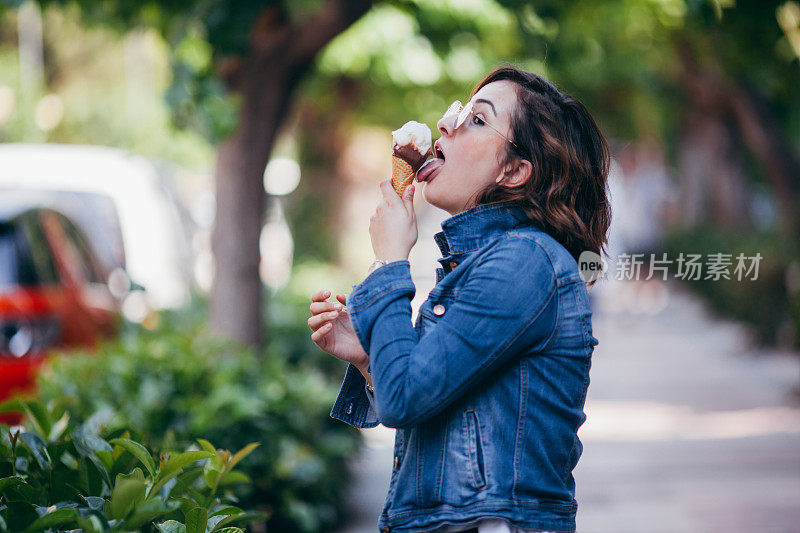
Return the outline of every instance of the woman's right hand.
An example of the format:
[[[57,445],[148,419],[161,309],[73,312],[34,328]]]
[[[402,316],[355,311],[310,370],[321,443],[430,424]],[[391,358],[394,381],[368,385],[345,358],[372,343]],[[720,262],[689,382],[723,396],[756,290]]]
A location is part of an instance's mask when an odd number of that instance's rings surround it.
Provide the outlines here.
[[[312,294],[310,308],[312,315],[308,320],[308,324],[312,331],[311,339],[324,351],[342,360],[353,364],[359,369],[366,368],[369,360],[368,354],[364,351],[352,325],[349,314],[344,306],[346,305],[346,296],[342,294],[336,294],[337,302],[328,302],[327,299],[330,295],[330,291],[322,290]]]

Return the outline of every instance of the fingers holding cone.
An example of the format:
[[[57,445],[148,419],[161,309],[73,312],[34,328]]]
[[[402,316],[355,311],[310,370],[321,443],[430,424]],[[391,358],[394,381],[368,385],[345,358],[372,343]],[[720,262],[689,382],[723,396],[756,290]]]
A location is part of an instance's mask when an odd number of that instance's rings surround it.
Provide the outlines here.
[[[414,198],[415,184],[412,183],[408,186],[404,190],[401,198],[406,208],[413,217],[414,213]]]

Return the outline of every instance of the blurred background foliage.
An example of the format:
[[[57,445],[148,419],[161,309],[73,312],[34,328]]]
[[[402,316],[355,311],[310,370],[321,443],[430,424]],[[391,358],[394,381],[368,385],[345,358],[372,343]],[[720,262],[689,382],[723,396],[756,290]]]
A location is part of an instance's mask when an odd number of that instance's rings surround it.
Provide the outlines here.
[[[298,92],[291,117],[284,123],[284,134],[290,138],[306,175],[320,167],[330,183],[341,143],[337,136],[352,135],[355,126],[368,125],[394,129],[411,116],[433,126],[450,100],[467,98],[474,83],[498,62],[507,61],[544,76],[585,102],[609,136],[622,142],[653,138],[664,144],[675,164],[680,158],[688,116],[730,115],[703,102],[690,80],[696,71],[712,77],[730,92],[742,87],[764,104],[783,139],[796,146],[800,138],[800,92],[796,30],[799,8],[796,2],[680,0],[542,1],[534,2],[482,0],[396,0],[379,3],[322,51]],[[236,123],[237,97],[226,90],[226,72],[246,48],[254,17],[268,5],[276,6],[289,21],[303,21],[323,3],[319,1],[287,2],[240,1],[163,2],[44,0],[45,78],[36,92],[25,93],[0,124],[1,139],[113,144],[169,158],[197,169],[211,169],[214,144],[231,132]],[[15,10],[6,10],[0,34],[0,83],[9,87],[19,86]],[[26,119],[45,93],[57,95],[64,115],[56,127],[43,134]],[[769,181],[763,164],[747,149],[748,139],[742,139],[748,180]],[[298,252],[329,260],[335,254],[331,248],[298,238]],[[330,209],[318,208],[315,221],[307,218],[312,211],[297,204],[295,222],[304,218],[311,227],[332,216]],[[325,205],[325,199],[311,194],[314,205]],[[725,107],[721,95],[711,95],[718,107]]]
[[[352,476],[346,459],[356,456],[362,444],[360,433],[328,416],[343,375],[344,364],[322,352],[311,341],[299,311],[308,307],[297,300],[295,282],[272,298],[273,313],[284,319],[274,326],[273,342],[261,354],[209,333],[207,326],[207,301],[195,294],[191,308],[160,313],[158,324],[149,329],[128,323],[119,339],[103,344],[98,351],[52,353],[38,381],[38,400],[62,406],[76,426],[92,421],[111,433],[132,427],[155,454],[185,449],[200,437],[223,449],[239,450],[254,440],[261,443],[237,467],[250,481],[230,486],[239,508],[258,510],[270,516],[265,524],[269,531],[313,532],[329,529],[342,520],[344,487]]]
[[[323,49],[299,87],[272,154],[298,158],[303,169],[303,182],[288,202],[287,213],[296,236],[295,260],[337,261],[338,226],[335,222],[342,195],[340,161],[347,144],[365,127],[395,128],[411,116],[434,126],[442,111],[454,98],[466,99],[473,84],[493,66],[504,60],[542,75],[586,103],[608,136],[621,147],[639,140],[654,140],[664,147],[678,184],[699,180],[747,193],[749,183],[767,184],[778,209],[774,229],[793,246],[798,242],[798,186],[796,146],[800,140],[800,101],[798,27],[800,8],[797,2],[682,0],[541,1],[483,0],[396,0],[380,2]],[[110,144],[168,158],[195,169],[212,172],[215,145],[235,128],[239,100],[227,77],[247,49],[254,19],[268,7],[286,24],[301,24],[324,5],[322,1],[270,2],[249,0],[160,2],[44,0],[44,78],[34,91],[23,92],[0,120],[0,139]],[[754,225],[745,206],[733,204],[716,210],[712,193],[705,191],[695,212],[677,218],[676,225],[712,224],[735,229]],[[0,85],[13,88],[21,83],[17,59],[16,10],[7,9],[0,28]],[[48,111],[46,96],[64,117],[44,133],[24,117]],[[724,170],[725,177],[698,175],[698,168],[686,168],[697,157]],[[749,124],[737,107],[749,107],[764,124]],[[788,170],[773,170],[775,159],[794,158]],[[766,129],[767,142],[747,132]],[[766,151],[758,142],[785,146]]]
[[[0,82],[7,90],[0,98],[0,140],[7,142],[53,142],[99,144],[128,148],[143,154],[164,157],[196,170],[208,170],[214,151],[207,139],[192,130],[178,128],[172,122],[172,115],[163,95],[172,77],[166,43],[152,30],[144,29],[123,35],[111,28],[88,25],[75,5],[45,9],[42,14],[43,38],[43,80],[20,68],[18,12],[8,10],[0,22]],[[11,88],[25,89],[10,93]]]
[[[734,274],[728,279],[699,279],[685,281],[689,286],[704,297],[716,313],[751,324],[753,337],[757,344],[774,346],[791,344],[800,327],[800,318],[796,285],[800,280],[800,264],[796,262],[797,252],[775,233],[755,230],[736,232],[726,232],[708,224],[688,230],[676,230],[669,235],[665,244],[665,250],[669,257],[677,257],[681,253],[727,253],[735,266],[737,254],[752,255],[756,250],[764,257],[759,266],[757,279],[741,282]]]

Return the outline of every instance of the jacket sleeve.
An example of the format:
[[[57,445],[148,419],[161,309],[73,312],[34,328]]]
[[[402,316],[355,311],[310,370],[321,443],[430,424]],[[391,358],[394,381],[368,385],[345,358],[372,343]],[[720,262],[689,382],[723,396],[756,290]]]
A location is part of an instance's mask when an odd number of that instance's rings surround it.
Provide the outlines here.
[[[354,365],[348,363],[342,385],[330,413],[331,417],[346,423],[356,428],[371,428],[377,426],[380,422],[377,416],[375,401],[373,394],[368,391],[365,379]]]
[[[523,350],[542,349],[552,336],[557,318],[556,276],[548,257],[539,244],[525,237],[508,237],[494,245],[477,260],[456,298],[430,331],[420,338],[412,327],[410,302],[415,292],[408,261],[393,262],[375,271],[350,296],[348,306],[356,334],[370,357],[376,414],[380,422],[389,427],[410,427],[435,416],[472,386]]]
[[[373,393],[368,390],[365,378],[355,366],[348,363],[343,381],[336,399],[330,413],[330,417],[341,421],[356,428],[373,428],[381,422],[378,418],[376,401]],[[399,288],[401,284],[405,293],[410,290],[409,305],[415,293],[415,288],[412,282],[403,278],[403,274],[398,271],[392,271],[395,276],[394,280],[383,270],[397,265],[394,261],[375,270],[358,285],[353,285],[353,290],[348,298],[347,305],[348,309],[352,314],[353,296],[356,292],[373,290],[377,291],[390,290],[394,287]],[[410,266],[409,260],[401,261],[408,267],[410,279]],[[369,354],[369,347],[363,344],[359,336],[365,351]],[[390,285],[388,289],[382,285],[386,283]]]

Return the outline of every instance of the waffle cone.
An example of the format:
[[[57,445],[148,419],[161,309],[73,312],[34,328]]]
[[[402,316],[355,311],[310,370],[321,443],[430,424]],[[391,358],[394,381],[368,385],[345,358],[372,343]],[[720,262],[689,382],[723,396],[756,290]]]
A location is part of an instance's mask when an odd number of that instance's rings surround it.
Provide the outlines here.
[[[415,173],[410,164],[401,158],[396,156],[392,156],[392,185],[397,194],[402,197],[405,190],[414,180]]]

